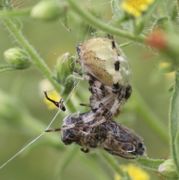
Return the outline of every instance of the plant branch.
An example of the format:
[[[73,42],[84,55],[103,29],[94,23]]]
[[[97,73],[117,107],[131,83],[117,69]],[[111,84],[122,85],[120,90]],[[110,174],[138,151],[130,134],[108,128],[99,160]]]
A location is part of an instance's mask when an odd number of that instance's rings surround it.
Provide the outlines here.
[[[29,16],[31,8],[26,8],[24,9],[10,10],[1,10],[0,13],[0,18],[15,17],[20,16],[24,17],[25,16]]]
[[[110,165],[113,169],[113,170],[119,174],[119,175],[124,176],[124,172],[123,171],[120,167],[116,160],[114,159],[115,158],[105,152],[101,151],[100,153],[104,159],[105,159],[108,164],[110,164]]]
[[[0,73],[8,71],[16,70],[13,66],[7,65],[1,65],[0,68]]]
[[[161,164],[166,160],[162,159],[153,159],[146,157],[147,158],[142,157],[140,158],[139,158],[136,160],[138,164],[139,164],[145,168],[153,171],[158,172],[158,168],[160,165]]]
[[[142,43],[145,41],[145,37],[140,35],[141,36],[136,36],[133,34],[129,32],[122,30],[119,29],[110,25],[105,23],[98,19],[94,16],[84,9],[83,10],[75,0],[67,0],[72,9],[83,19],[87,22],[92,26],[100,29],[104,31],[113,35],[115,35],[126,38],[130,40],[131,40]]]
[[[175,164],[176,168],[176,169],[179,175],[179,152],[177,151],[178,147],[177,136],[178,136],[179,128],[179,109],[178,111],[179,105],[179,72],[176,72],[176,76],[175,83],[174,92],[172,97],[170,106],[169,121],[170,138],[171,148],[171,154]]]
[[[143,118],[142,120],[154,131],[158,134],[163,141],[167,143],[169,142],[169,138],[167,133],[168,131],[166,127],[164,125],[159,119],[152,111],[148,106],[141,96],[139,92],[135,89],[134,99],[136,104],[136,109],[137,113],[139,113]]]
[[[16,25],[13,21],[12,19],[8,18],[4,18],[2,21],[5,26],[8,30],[11,35],[15,38],[21,47],[25,49],[29,56],[30,56],[31,60],[34,64],[53,85],[58,92],[60,92],[61,88],[61,87],[57,82],[52,76],[52,73],[44,61],[40,56],[38,53],[28,41],[24,36],[21,31]]]

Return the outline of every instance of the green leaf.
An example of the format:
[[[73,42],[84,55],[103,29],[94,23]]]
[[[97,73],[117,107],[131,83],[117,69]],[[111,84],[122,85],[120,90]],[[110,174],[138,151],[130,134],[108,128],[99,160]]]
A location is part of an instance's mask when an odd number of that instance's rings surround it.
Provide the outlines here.
[[[179,146],[177,142],[178,142],[178,138],[179,124],[179,72],[176,72],[176,77],[174,90],[172,100],[171,98],[170,112],[169,117],[170,115],[170,122],[169,120],[170,129],[170,133],[171,139],[170,137],[171,149],[171,154],[175,164],[176,168],[179,174],[179,151],[177,151],[178,147]]]
[[[139,158],[138,160],[137,158],[137,163],[138,163],[145,168],[155,171],[159,171],[158,170],[159,165],[165,161],[164,159],[158,159],[144,158]]]

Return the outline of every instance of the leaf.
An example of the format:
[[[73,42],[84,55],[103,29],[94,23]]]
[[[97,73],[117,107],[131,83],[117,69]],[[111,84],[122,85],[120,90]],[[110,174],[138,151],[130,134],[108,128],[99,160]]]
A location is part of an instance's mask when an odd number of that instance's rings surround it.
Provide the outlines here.
[[[158,170],[159,165],[165,161],[164,159],[158,159],[144,158],[139,158],[138,160],[137,158],[137,163],[138,163],[145,168],[155,171],[159,171]]]
[[[169,123],[170,127],[170,136],[171,150],[171,154],[175,164],[177,170],[179,173],[179,151],[177,151],[178,147],[176,146],[179,146],[177,142],[179,141],[178,135],[179,127],[179,72],[176,72],[176,77],[174,90],[172,100],[171,98],[170,113],[169,115],[170,119]]]

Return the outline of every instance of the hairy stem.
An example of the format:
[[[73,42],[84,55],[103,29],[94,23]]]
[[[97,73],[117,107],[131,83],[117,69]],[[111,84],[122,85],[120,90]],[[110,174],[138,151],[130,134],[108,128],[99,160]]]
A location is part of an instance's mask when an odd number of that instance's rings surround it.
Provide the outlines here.
[[[34,64],[45,76],[53,85],[58,92],[62,89],[61,88],[59,84],[57,82],[52,76],[52,73],[44,61],[33,47],[24,36],[21,31],[12,20],[8,18],[4,18],[2,21],[5,26],[8,30],[10,34],[14,37],[21,47],[25,49],[29,55],[31,59],[31,60]]]
[[[0,18],[15,17],[20,16],[24,17],[25,16],[29,16],[31,8],[25,8],[25,9],[11,10],[1,10],[0,13]]]
[[[7,65],[4,65],[0,66],[0,73],[3,72],[9,71],[16,70],[13,66]]]
[[[117,162],[114,158],[115,157],[113,157],[110,155],[102,151],[101,150],[101,154],[104,159],[105,159],[108,164],[110,164],[110,165],[113,169],[113,170],[119,174],[119,175],[123,176],[124,174],[123,170],[122,170]]]
[[[126,38],[130,40],[133,40],[137,42],[143,43],[145,39],[145,37],[143,36],[136,36],[133,34],[129,32],[122,30],[119,29],[103,22],[95,17],[86,10],[81,8],[78,3],[74,0],[67,0],[72,9],[85,21],[89,23],[89,24],[106,32],[110,34],[115,35]]]
[[[179,175],[179,157],[178,146],[179,146],[177,141],[176,141],[178,137],[179,127],[179,94],[179,72],[177,72],[176,75],[175,86],[173,95],[171,101],[169,117],[169,122],[170,138],[171,150],[171,154],[175,164],[176,168],[176,169]]]

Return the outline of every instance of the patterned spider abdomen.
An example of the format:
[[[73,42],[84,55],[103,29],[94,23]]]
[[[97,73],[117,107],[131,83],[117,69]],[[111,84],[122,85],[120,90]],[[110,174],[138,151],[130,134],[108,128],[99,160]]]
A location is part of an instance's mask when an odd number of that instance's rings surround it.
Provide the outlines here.
[[[93,112],[97,112],[97,111],[104,115],[105,112],[105,115],[107,110],[107,114],[113,116],[119,113],[123,105],[127,100],[130,97],[131,93],[132,90],[130,85],[124,86],[119,86],[118,90],[115,94],[114,91],[108,86],[106,86],[101,82],[97,79],[91,75],[87,75],[89,76],[89,83],[90,87],[89,89],[91,93],[90,100],[90,106]],[[108,119],[107,116],[106,119]]]
[[[128,84],[130,72],[128,62],[117,45],[114,41],[114,40],[107,38],[103,38],[97,37],[99,38],[94,38],[90,39],[78,46],[77,50],[79,55],[81,64],[86,73],[88,73],[92,75],[100,81],[105,85],[112,87],[114,83],[115,84],[125,85]]]

